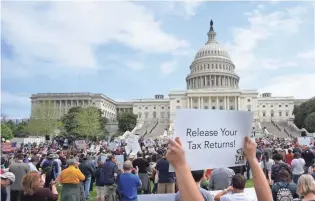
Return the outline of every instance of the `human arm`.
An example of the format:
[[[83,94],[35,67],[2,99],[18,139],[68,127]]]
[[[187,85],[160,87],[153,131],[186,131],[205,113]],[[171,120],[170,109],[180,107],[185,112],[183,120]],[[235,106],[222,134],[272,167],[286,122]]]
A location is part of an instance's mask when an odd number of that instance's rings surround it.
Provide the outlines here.
[[[51,187],[51,191],[49,188],[41,188],[41,197],[47,198],[48,201],[57,201],[58,199],[58,193],[56,188],[56,184],[54,183],[52,183]]]
[[[226,195],[226,194],[234,189],[232,188],[234,187],[230,186],[226,189],[225,189],[217,194],[214,198],[215,201],[220,201],[222,196]]]
[[[171,164],[172,164],[175,169],[176,177],[179,191],[181,192],[180,197],[181,201],[204,201],[204,199],[199,190],[192,176],[191,171],[189,167],[185,158],[185,154],[178,136],[177,138],[176,136],[175,140],[170,139],[169,142],[166,157]]]
[[[255,155],[256,153],[257,144],[248,137],[245,137],[244,150],[245,155],[250,165],[252,171],[253,177],[254,186],[258,200],[273,200],[271,192],[269,185],[261,168],[259,164]]]
[[[80,169],[77,168],[77,175],[80,181],[84,181],[85,180],[85,176],[83,174]]]

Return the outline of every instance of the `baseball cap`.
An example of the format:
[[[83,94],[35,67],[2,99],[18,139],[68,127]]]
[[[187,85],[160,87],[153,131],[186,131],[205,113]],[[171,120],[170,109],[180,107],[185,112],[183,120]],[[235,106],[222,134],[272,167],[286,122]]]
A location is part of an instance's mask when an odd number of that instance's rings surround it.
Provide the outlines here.
[[[15,175],[11,172],[7,172],[5,173],[0,175],[0,177],[4,179],[8,179],[13,183],[15,180]]]

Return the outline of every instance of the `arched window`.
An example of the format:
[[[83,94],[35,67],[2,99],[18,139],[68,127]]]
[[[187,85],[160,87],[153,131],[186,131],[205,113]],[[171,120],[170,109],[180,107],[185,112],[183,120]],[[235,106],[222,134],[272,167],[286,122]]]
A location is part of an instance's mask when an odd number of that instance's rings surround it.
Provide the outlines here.
[[[212,106],[212,109],[215,110],[217,108],[214,106]]]

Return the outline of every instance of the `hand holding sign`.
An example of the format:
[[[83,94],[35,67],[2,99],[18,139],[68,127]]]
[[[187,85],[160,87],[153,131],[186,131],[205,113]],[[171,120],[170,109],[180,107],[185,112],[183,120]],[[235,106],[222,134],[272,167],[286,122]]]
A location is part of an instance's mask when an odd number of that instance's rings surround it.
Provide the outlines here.
[[[256,142],[251,139],[250,138],[246,136],[245,138],[244,147],[244,152],[245,156],[249,161],[252,160],[256,160],[256,152],[257,146]]]
[[[175,169],[182,166],[186,164],[185,154],[180,141],[179,137],[176,137],[175,140],[170,139],[169,141],[168,148],[166,155],[167,160],[170,162]]]

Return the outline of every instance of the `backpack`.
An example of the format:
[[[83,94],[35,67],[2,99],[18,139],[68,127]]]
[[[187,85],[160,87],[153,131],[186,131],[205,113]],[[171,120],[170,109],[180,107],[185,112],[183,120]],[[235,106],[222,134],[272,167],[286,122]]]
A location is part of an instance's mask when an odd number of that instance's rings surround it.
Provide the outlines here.
[[[288,184],[284,187],[281,187],[279,183],[278,183],[275,185],[279,186],[279,190],[277,192],[276,197],[276,201],[293,201],[293,197],[292,192],[288,189],[289,183],[286,183]]]
[[[290,175],[292,179],[292,172],[290,168],[286,163],[281,162],[272,166],[271,177],[272,180],[277,181],[278,181],[278,175],[280,171],[284,169],[284,170],[288,171],[288,172]]]

